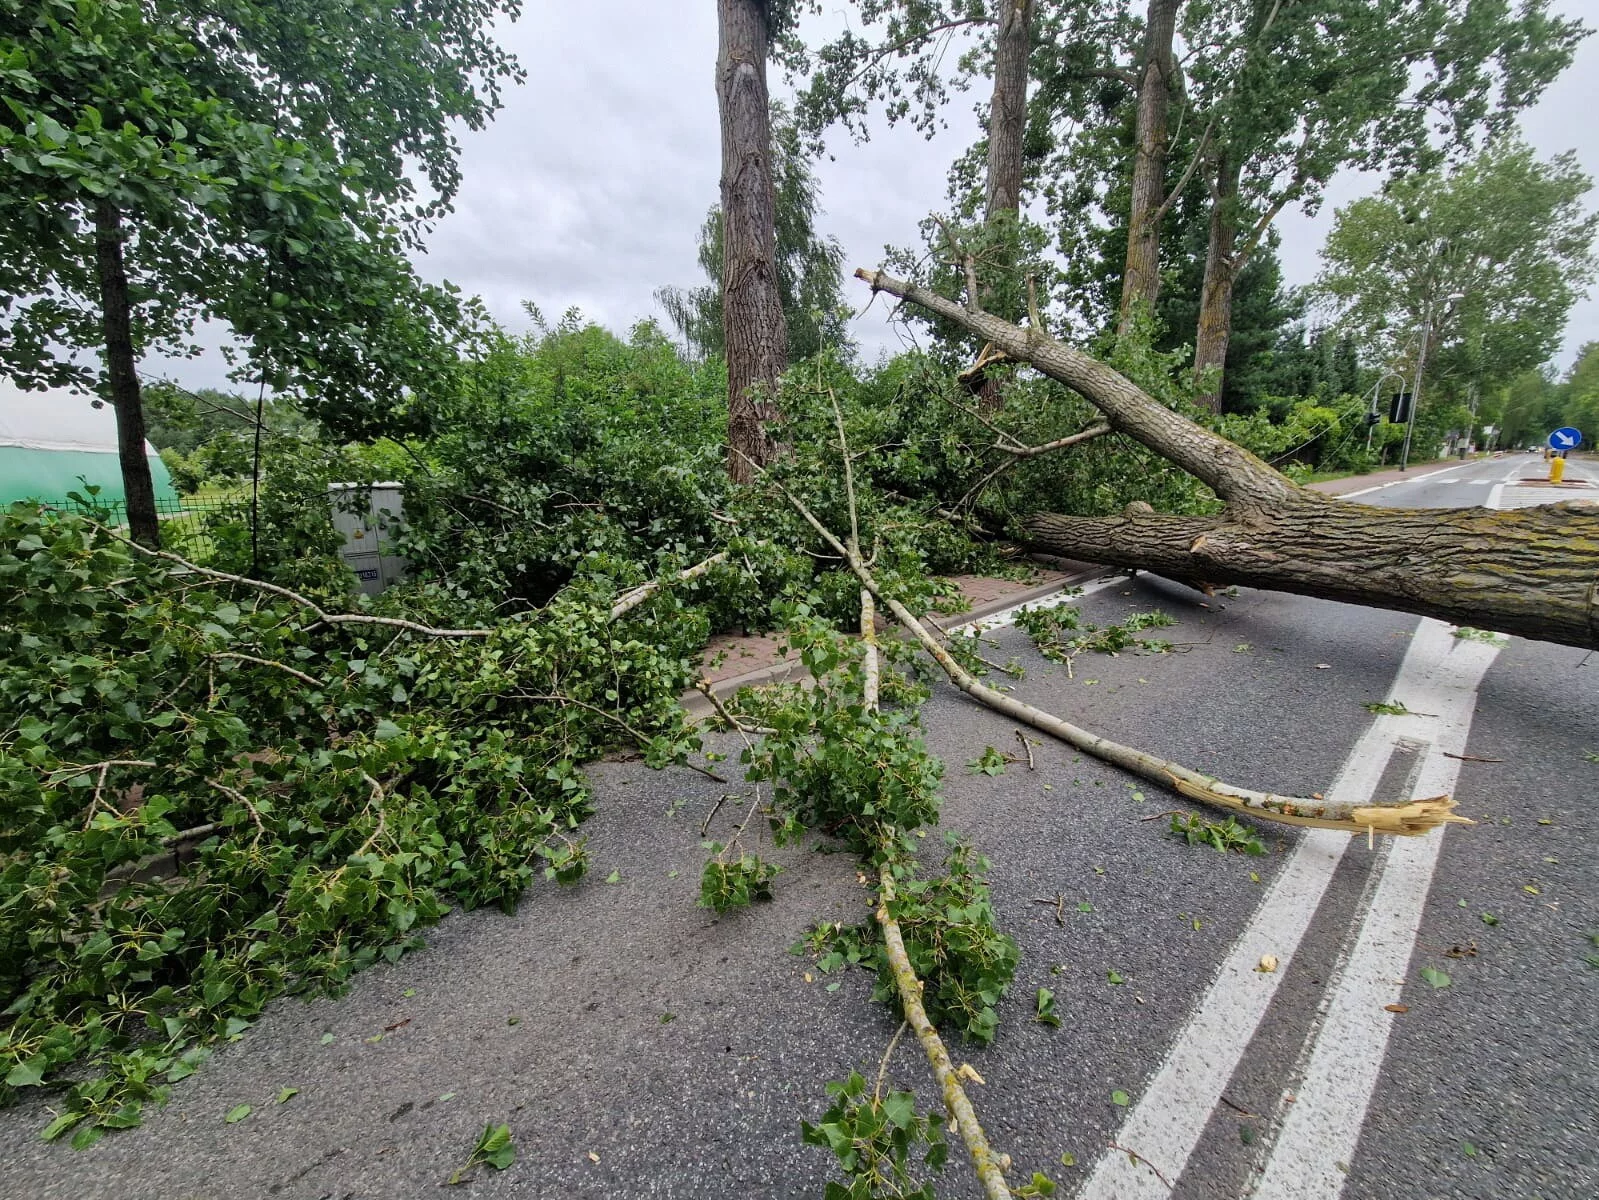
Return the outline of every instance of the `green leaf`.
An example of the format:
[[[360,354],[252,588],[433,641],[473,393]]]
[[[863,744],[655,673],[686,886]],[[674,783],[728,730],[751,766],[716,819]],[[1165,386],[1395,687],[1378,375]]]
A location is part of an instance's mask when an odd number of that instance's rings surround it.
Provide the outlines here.
[[[1077,1162],[1074,1154],[1069,1151],[1063,1151],[1060,1156],[1060,1164],[1067,1167],[1074,1167]]]
[[[1114,1106],[1123,1107],[1129,1106],[1130,1098],[1127,1092],[1118,1089],[1111,1093],[1111,1101]]]
[[[403,731],[396,723],[387,718],[381,718],[374,727],[374,737],[381,742],[386,742],[402,736]]]
[[[40,1133],[41,1140],[50,1141],[56,1140],[64,1133],[83,1120],[86,1114],[71,1112],[60,1114],[46,1126]]]
[[[280,1090],[274,1102],[280,1104],[285,1103],[293,1097],[298,1094],[300,1089],[292,1087],[285,1087]]]
[[[496,1126],[487,1126],[479,1139],[473,1156],[497,1170],[504,1170],[515,1160],[516,1154],[507,1123]]]
[[[605,882],[609,884],[615,884],[621,882],[621,877],[619,869],[615,869],[606,877]]]
[[[1451,977],[1444,971],[1428,966],[1422,968],[1420,973],[1423,980],[1436,989],[1448,988],[1452,982]]]
[[[45,1073],[49,1065],[48,1059],[41,1055],[35,1055],[12,1068],[5,1078],[5,1083],[12,1087],[21,1087],[38,1086],[43,1082]]]
[[[250,1104],[240,1104],[229,1110],[225,1117],[225,1124],[234,1124],[244,1120],[252,1113],[253,1109]]]
[[[897,1128],[904,1129],[910,1126],[915,1116],[914,1094],[907,1092],[890,1092],[883,1100],[884,1116]]]
[[[1112,985],[1121,985],[1125,983],[1124,977],[1114,970],[1107,970],[1107,980]]]

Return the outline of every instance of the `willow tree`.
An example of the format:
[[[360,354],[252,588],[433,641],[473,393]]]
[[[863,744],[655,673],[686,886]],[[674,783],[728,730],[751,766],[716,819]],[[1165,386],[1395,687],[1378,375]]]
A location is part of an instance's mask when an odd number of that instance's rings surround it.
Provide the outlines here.
[[[292,389],[346,430],[400,403],[406,391],[442,371],[462,311],[453,292],[421,284],[405,258],[458,187],[456,130],[480,127],[498,106],[502,83],[519,77],[519,67],[484,32],[496,17],[517,15],[519,0],[388,0],[352,8],[291,0],[238,0],[223,7],[186,0],[0,0],[0,305],[9,326],[0,343],[0,367],[25,386],[71,385],[98,390],[116,413],[131,533],[154,546],[159,534],[147,461],[138,360],[147,351],[192,355],[197,324],[215,320],[240,335],[248,377],[276,389]],[[418,170],[432,196],[424,200],[410,174]]]

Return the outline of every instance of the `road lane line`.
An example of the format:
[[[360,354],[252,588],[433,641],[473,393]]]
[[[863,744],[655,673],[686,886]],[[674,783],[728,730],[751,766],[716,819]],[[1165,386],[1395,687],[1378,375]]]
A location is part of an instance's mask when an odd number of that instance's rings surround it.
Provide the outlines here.
[[[1459,464],[1452,466],[1432,471],[1421,475],[1392,481],[1334,497],[1338,499],[1349,499],[1403,484],[1423,481],[1450,472],[1460,470],[1472,464]]]
[[[1334,1200],[1340,1195],[1381,1070],[1394,1017],[1383,1006],[1399,1002],[1445,830],[1421,837],[1393,839],[1353,950],[1335,981],[1300,1082],[1252,1194],[1253,1200]],[[1395,697],[1416,708],[1409,715],[1390,718],[1395,736],[1429,742],[1412,794],[1419,797],[1453,792],[1463,763],[1447,754],[1464,754],[1480,680],[1499,652],[1500,644],[1454,638],[1450,624],[1424,619],[1412,645],[1434,663],[1420,686]]]
[[[1166,1057],[1117,1134],[1116,1143],[1137,1152],[1142,1163],[1117,1150],[1107,1150],[1080,1195],[1080,1200],[1165,1200],[1170,1189],[1154,1171],[1174,1183],[1182,1173],[1317,910],[1351,835],[1331,830],[1310,830],[1303,835],[1241,936],[1236,940],[1206,993],[1191,1012]],[[1373,796],[1399,739],[1416,740],[1415,723],[1427,718],[1379,717],[1354,745],[1329,793],[1331,799],[1365,804]],[[1411,705],[1432,694],[1430,682],[1442,659],[1466,646],[1491,651],[1495,648],[1451,637],[1448,625],[1425,620],[1445,631],[1441,642],[1436,636],[1415,636],[1386,699]],[[1279,971],[1265,974],[1255,969],[1264,953],[1277,955]],[[1420,740],[1429,741],[1434,736],[1429,725]],[[1419,841],[1435,843],[1436,833]]]

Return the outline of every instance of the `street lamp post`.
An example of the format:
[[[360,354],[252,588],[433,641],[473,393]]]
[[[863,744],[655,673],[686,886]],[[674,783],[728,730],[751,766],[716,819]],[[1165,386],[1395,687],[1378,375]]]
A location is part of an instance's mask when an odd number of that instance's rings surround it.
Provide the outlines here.
[[[1404,378],[1399,372],[1388,369],[1378,380],[1373,389],[1370,407],[1371,418],[1367,422],[1367,435],[1366,450],[1369,454],[1371,449],[1374,427],[1377,422],[1379,410],[1378,406],[1381,389],[1387,379],[1394,378],[1398,380],[1401,391],[1403,390]]]
[[[1405,471],[1408,467],[1408,457],[1412,441],[1416,412],[1419,405],[1422,380],[1431,329],[1432,305],[1429,297],[1424,313],[1419,351],[1401,455],[1400,470]]]

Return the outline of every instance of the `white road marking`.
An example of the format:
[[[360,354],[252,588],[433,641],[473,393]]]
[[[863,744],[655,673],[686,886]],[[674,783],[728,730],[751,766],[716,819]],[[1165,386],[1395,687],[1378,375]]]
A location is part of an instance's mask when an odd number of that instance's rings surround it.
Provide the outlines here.
[[[1080,1200],[1165,1200],[1169,1188],[1149,1167],[1176,1183],[1271,1000],[1351,838],[1334,830],[1311,830],[1303,836],[1187,1022],[1114,1140],[1139,1154],[1142,1164],[1120,1151],[1108,1150],[1080,1195]],[[1491,658],[1496,647],[1452,637],[1449,625],[1423,620],[1387,697],[1415,710],[1407,717],[1379,717],[1353,747],[1328,795],[1332,800],[1364,803],[1372,797],[1398,740],[1434,740],[1433,720],[1413,714],[1435,711],[1433,676],[1464,647],[1474,647]],[[1276,954],[1281,967],[1272,974],[1255,970],[1264,953]],[[1421,839],[1401,839],[1436,845],[1437,833]],[[1429,625],[1443,632],[1428,635]]]
[[[1460,470],[1472,464],[1464,463],[1436,470],[1412,477],[1405,478],[1343,494],[1334,498],[1349,499],[1403,484],[1418,482],[1451,472]]]
[[[1114,1141],[1138,1154],[1106,1150],[1078,1200],[1163,1200],[1182,1174],[1317,909],[1351,837],[1334,831],[1309,831],[1301,840],[1118,1133]],[[1391,1018],[1382,1005],[1397,1001],[1411,956],[1444,830],[1420,838],[1393,838],[1353,948],[1342,964],[1305,1057],[1296,1102],[1290,1105],[1254,1192],[1254,1200],[1336,1200],[1362,1126],[1382,1066]],[[1338,800],[1371,798],[1399,741],[1427,746],[1410,795],[1423,797],[1453,791],[1462,763],[1444,754],[1464,752],[1479,682],[1503,644],[1456,638],[1451,625],[1428,618],[1421,622],[1387,698],[1411,709],[1403,716],[1379,716],[1351,750],[1329,795]],[[1264,952],[1278,956],[1279,971],[1263,974],[1254,970]],[[1503,485],[1496,485],[1487,505],[1496,508]]]
[[[1288,1086],[1294,1101],[1283,1105],[1286,1114],[1252,1194],[1255,1200],[1334,1200],[1340,1196],[1379,1076],[1393,1019],[1383,1006],[1399,1001],[1445,831],[1423,837],[1393,839],[1368,911],[1361,916],[1358,940],[1337,974],[1301,1080]],[[1389,718],[1395,735],[1429,742],[1412,795],[1431,796],[1454,791],[1462,763],[1445,755],[1464,753],[1479,684],[1501,645],[1454,637],[1450,625],[1427,618],[1418,630],[1412,646],[1431,665],[1422,684],[1393,694],[1413,709],[1411,715]]]

